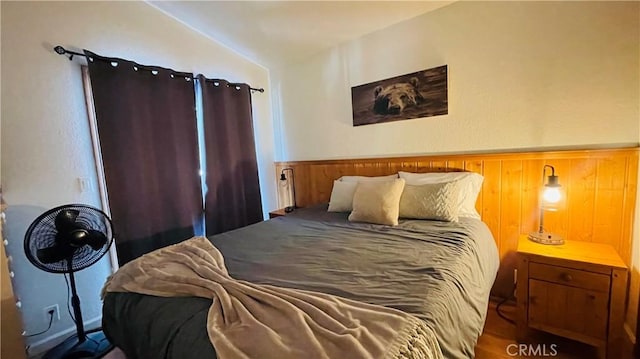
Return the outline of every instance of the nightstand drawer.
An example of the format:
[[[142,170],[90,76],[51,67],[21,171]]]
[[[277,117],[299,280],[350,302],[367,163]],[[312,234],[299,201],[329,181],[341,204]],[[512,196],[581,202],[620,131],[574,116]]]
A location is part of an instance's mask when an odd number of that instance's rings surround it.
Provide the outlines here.
[[[589,290],[532,279],[529,283],[529,300],[528,321],[530,327],[569,337],[594,345],[599,346],[604,344],[607,336],[608,308],[608,293]]]
[[[609,292],[610,284],[610,276],[596,273],[562,267],[555,266],[532,262],[529,263],[529,278],[538,279],[549,282],[581,288],[603,292]]]

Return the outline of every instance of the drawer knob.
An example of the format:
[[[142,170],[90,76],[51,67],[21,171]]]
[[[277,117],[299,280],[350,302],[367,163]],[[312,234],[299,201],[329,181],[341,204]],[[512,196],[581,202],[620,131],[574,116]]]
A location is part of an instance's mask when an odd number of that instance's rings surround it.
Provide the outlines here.
[[[571,275],[567,273],[563,273],[561,276],[561,279],[567,282],[573,281],[571,280],[573,279]]]

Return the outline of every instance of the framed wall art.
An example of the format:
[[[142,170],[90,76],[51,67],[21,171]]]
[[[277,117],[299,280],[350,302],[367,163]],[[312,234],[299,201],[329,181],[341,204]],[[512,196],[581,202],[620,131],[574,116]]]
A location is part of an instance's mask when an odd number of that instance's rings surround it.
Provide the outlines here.
[[[357,126],[448,114],[447,65],[416,72],[357,86],[352,88],[353,125]]]

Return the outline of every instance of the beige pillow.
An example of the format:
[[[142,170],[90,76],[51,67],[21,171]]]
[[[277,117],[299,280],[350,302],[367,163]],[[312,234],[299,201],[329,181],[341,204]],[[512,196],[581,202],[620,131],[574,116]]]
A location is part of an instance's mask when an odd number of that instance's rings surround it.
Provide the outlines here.
[[[459,204],[460,184],[457,180],[452,182],[438,183],[419,185],[405,185],[400,201],[399,210],[399,217],[403,218],[422,219],[429,219],[445,221],[458,221],[459,212],[460,208]]]
[[[458,200],[459,208],[459,217],[467,217],[479,219],[481,218],[475,207],[478,196],[481,190],[484,177],[480,174],[471,172],[421,173],[414,173],[399,171],[399,177],[405,179],[409,185],[420,185],[430,183],[440,183],[456,181],[460,183],[460,192]]]
[[[346,182],[335,180],[333,186],[330,200],[327,212],[352,212],[352,204],[353,198],[358,182]]]
[[[397,225],[399,214],[399,204],[405,183],[404,179],[396,179],[392,181],[378,182],[359,182],[356,188],[353,199],[353,209],[348,219],[355,222],[363,222],[387,225]]]
[[[392,174],[394,175],[378,176],[342,176],[339,180],[339,181],[348,182],[377,182],[392,181],[399,178],[397,174]]]

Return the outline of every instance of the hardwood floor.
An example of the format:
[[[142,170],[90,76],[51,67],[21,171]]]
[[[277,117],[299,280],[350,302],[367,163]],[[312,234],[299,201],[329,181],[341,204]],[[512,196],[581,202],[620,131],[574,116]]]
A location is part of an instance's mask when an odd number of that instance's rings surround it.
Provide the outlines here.
[[[593,347],[549,334],[540,333],[535,338],[536,343],[546,346],[545,352],[538,356],[531,355],[529,356],[509,355],[510,352],[515,355],[517,348],[517,344],[515,340],[515,326],[498,316],[495,309],[497,303],[492,301],[490,304],[484,331],[477,344],[476,349],[476,359],[486,359],[543,358],[566,359],[597,359],[597,351]],[[502,313],[509,318],[515,318],[515,303],[507,303],[501,307]],[[117,348],[104,357],[104,359],[126,359],[125,355]],[[609,358],[612,359],[632,359],[631,343],[627,343],[625,350],[625,356],[622,358]],[[551,344],[557,345],[552,349]],[[557,351],[557,355],[552,355]]]

